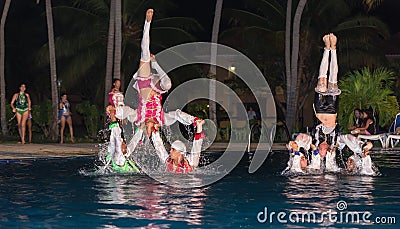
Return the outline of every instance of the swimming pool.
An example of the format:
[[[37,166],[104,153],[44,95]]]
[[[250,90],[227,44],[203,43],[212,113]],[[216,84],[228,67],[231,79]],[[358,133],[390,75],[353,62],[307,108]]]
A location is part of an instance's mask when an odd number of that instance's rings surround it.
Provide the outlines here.
[[[287,152],[272,152],[259,170],[253,174],[248,174],[249,155],[245,156],[240,163],[230,174],[214,184],[205,187],[190,189],[178,189],[161,184],[145,175],[113,175],[91,176],[81,175],[80,170],[93,168],[94,157],[88,157],[15,161],[8,163],[4,161],[0,162],[0,228],[132,228],[136,227],[157,228],[235,228],[243,227],[250,228],[281,228],[285,227],[298,228],[318,227],[341,228],[357,228],[365,226],[369,228],[395,228],[396,224],[388,225],[389,220],[399,220],[400,188],[400,177],[398,173],[400,166],[400,152],[396,151],[373,152],[372,158],[382,174],[378,177],[354,176],[327,174],[323,175],[288,177],[281,176],[280,172],[286,167]],[[303,214],[315,214],[317,219],[321,212],[335,211],[345,213],[357,211],[361,214],[369,212],[373,215],[368,218],[371,222],[355,222],[351,221],[340,223],[331,220],[317,221],[291,222],[291,220]],[[377,218],[386,220],[384,224],[372,224]],[[281,217],[278,221],[278,213]]]

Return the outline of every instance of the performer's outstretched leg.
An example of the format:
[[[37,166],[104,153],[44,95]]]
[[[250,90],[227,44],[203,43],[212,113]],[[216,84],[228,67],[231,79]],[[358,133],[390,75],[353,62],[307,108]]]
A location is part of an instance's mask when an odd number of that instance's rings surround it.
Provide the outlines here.
[[[336,48],[337,38],[334,34],[330,33],[329,37],[331,44],[331,53],[330,70],[328,86],[328,92],[333,93],[340,93],[339,89],[338,88],[337,82],[338,66],[337,61]]]
[[[148,77],[150,74],[150,54],[151,56],[150,49],[150,36],[149,34],[150,30],[150,26],[153,15],[153,9],[148,9],[146,12],[146,18],[143,30],[143,35],[141,43],[141,56],[138,73],[138,76],[143,77]]]
[[[331,46],[330,42],[329,35],[325,35],[323,38],[325,45],[324,51],[319,71],[318,82],[317,86],[315,89],[316,92],[326,92],[327,90],[327,75],[329,63],[328,64],[329,53]]]

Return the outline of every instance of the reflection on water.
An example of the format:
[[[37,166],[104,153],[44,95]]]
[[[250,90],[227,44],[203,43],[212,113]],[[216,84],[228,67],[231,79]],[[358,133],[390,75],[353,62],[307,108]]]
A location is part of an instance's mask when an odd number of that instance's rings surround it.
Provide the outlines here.
[[[204,208],[204,202],[207,197],[205,193],[208,187],[189,189],[182,189],[174,188],[164,185],[145,176],[126,177],[116,176],[108,176],[104,177],[95,177],[95,188],[99,191],[97,196],[99,203],[103,204],[104,208],[98,209],[99,215],[105,215],[114,219],[127,217],[136,219],[176,221],[185,222],[189,225],[202,225],[202,221]],[[120,207],[122,204],[123,208]]]
[[[373,194],[374,188],[374,180],[380,178],[365,176],[340,176],[333,174],[323,174],[325,175],[311,176],[306,176],[288,177],[288,182],[282,194],[287,198],[286,202],[292,204],[299,206],[303,209],[310,210],[335,209],[338,201],[344,199],[349,202],[364,206],[373,206],[374,204]]]
[[[349,211],[370,211],[376,216],[396,216],[399,221],[399,202],[400,178],[398,174],[400,164],[400,152],[387,151],[385,152],[373,152],[372,159],[383,175],[378,177],[362,176],[351,176],[339,174],[330,174],[286,177],[278,175],[286,167],[287,152],[275,152],[270,154],[260,170],[252,174],[248,173],[249,160],[245,157],[230,174],[214,184],[205,187],[189,189],[178,189],[160,183],[144,175],[85,175],[78,172],[82,169],[93,170],[94,158],[82,158],[26,161],[15,163],[0,163],[0,228],[30,228],[34,226],[49,228],[131,228],[136,227],[159,228],[180,228],[184,227],[205,228],[234,228],[245,227],[249,228],[272,227],[278,228],[287,227],[305,228],[310,227],[321,227],[340,228],[345,227],[360,228],[360,225],[327,224],[323,225],[297,224],[284,225],[280,224],[260,224],[257,220],[257,213],[267,207],[272,211],[287,211],[294,212],[335,210],[338,200],[347,201]],[[183,179],[194,183],[198,182],[195,174],[190,176],[170,175],[176,179]]]

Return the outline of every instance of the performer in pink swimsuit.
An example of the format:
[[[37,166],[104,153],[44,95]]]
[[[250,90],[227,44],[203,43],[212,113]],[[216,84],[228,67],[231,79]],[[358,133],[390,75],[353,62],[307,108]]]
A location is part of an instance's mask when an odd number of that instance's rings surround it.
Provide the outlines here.
[[[137,80],[134,87],[138,92],[139,96],[139,105],[137,111],[137,118],[135,122],[136,126],[141,124],[145,122],[147,135],[150,137],[152,132],[155,131],[164,124],[164,114],[162,108],[162,94],[168,91],[171,87],[171,80],[158,64],[153,56],[150,52],[150,26],[153,15],[153,9],[148,9],[146,13],[146,18],[143,31],[143,35],[141,43],[141,57],[138,72],[133,76]],[[157,70],[157,74],[152,73],[151,69]]]
[[[139,103],[137,109],[133,109],[128,106],[121,106],[116,108],[116,117],[122,120],[126,118],[137,126],[134,135],[128,144],[128,156],[133,152],[143,137],[143,132],[145,132],[148,137],[152,139],[153,144],[158,154],[160,154],[165,151],[164,144],[158,130],[160,126],[169,126],[178,121],[185,125],[195,125],[200,119],[181,111],[179,109],[165,114],[162,108],[162,94],[166,93],[171,87],[171,81],[169,77],[157,63],[154,56],[150,52],[150,38],[149,34],[150,30],[150,26],[154,12],[152,9],[148,9],[146,13],[146,18],[143,31],[143,35],[141,43],[141,57],[138,71],[134,75],[133,77],[136,81],[133,87],[137,90],[139,97]],[[152,74],[152,70],[158,72]]]

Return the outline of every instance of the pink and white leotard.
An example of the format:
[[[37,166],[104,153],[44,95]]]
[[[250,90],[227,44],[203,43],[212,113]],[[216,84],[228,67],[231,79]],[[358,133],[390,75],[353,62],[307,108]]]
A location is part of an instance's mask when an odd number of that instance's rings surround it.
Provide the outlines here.
[[[164,125],[164,113],[162,109],[162,96],[161,94],[166,92],[159,89],[154,85],[153,80],[153,75],[149,75],[151,76],[145,78],[143,77],[136,77],[137,81],[134,87],[139,93],[139,103],[137,111],[138,116],[135,123],[138,125],[143,122],[147,122],[151,120],[157,124]],[[140,95],[140,89],[150,88],[158,93],[153,95],[147,100]]]
[[[122,92],[115,92],[111,91],[109,94],[109,104],[113,106],[113,107],[124,106],[124,96]]]

